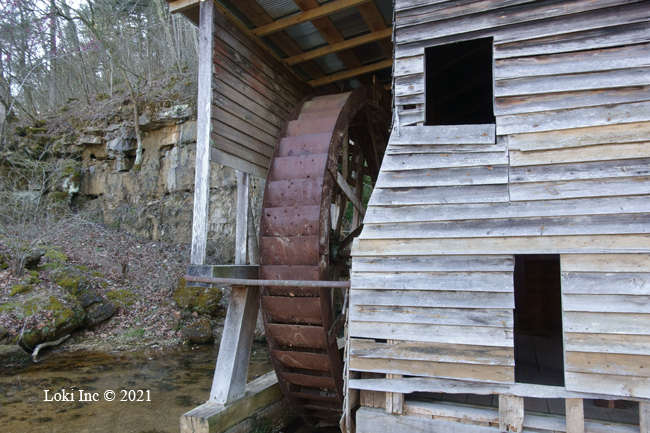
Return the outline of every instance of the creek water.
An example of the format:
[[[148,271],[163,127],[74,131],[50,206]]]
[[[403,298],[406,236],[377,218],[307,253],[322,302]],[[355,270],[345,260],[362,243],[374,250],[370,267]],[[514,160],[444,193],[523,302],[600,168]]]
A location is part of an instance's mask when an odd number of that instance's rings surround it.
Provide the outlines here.
[[[174,433],[179,431],[180,415],[208,400],[219,346],[196,346],[192,348],[155,349],[133,352],[106,353],[83,351],[76,352],[54,351],[46,355],[41,362],[17,368],[0,369],[0,431],[4,433],[40,432],[145,433]],[[254,343],[248,374],[249,381],[272,370],[267,345]],[[51,399],[64,388],[68,399],[71,393],[75,401],[46,401],[45,389],[49,391],[46,398]],[[95,394],[96,401],[80,401],[80,389],[86,396]],[[105,401],[105,391],[114,391],[114,401]]]

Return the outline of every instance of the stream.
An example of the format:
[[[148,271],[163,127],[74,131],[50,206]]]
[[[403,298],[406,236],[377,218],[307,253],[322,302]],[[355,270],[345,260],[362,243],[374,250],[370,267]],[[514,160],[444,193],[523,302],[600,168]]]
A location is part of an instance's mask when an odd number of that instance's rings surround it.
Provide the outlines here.
[[[143,351],[110,353],[83,351],[75,352],[55,351],[45,354],[41,362],[17,368],[0,368],[0,430],[4,433],[40,432],[147,433],[175,433],[179,431],[180,416],[208,400],[219,346],[209,345],[160,350],[150,349]],[[254,343],[248,374],[249,381],[272,370],[267,345],[263,343]],[[75,401],[53,401],[63,388],[68,399],[72,396]],[[105,401],[105,391],[115,391],[114,401]],[[89,399],[94,398],[99,401],[80,401],[81,392]]]

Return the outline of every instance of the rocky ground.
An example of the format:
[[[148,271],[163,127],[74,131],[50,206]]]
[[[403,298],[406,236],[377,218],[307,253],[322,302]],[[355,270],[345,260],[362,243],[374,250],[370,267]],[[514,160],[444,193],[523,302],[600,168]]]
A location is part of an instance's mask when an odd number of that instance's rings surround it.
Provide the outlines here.
[[[42,251],[44,255],[38,263],[32,263],[22,277],[13,276],[5,264],[0,264],[5,269],[0,271],[0,344],[7,346],[19,345],[29,353],[39,344],[72,334],[60,347],[71,350],[89,349],[110,351],[133,350],[149,347],[167,347],[180,345],[185,341],[210,343],[219,338],[220,326],[226,311],[219,289],[201,289],[185,287],[182,277],[189,262],[189,247],[148,240],[111,228],[76,218],[61,227]],[[10,358],[0,359],[0,364],[15,362],[15,347]]]

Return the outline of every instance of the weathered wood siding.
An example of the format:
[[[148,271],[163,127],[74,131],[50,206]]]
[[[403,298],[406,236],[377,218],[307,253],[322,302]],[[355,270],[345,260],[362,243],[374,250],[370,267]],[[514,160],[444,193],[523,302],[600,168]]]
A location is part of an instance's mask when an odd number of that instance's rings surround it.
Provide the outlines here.
[[[648,397],[650,393],[650,375],[647,370],[650,365],[650,271],[650,256],[646,254],[604,254],[590,255],[562,255],[563,322],[565,336],[566,386],[570,391],[595,392],[634,397]]]
[[[217,8],[215,12],[214,46],[213,50],[212,117],[212,151],[211,160],[230,167],[265,178],[278,134],[290,112],[304,96],[312,92],[311,88],[286,66],[230,20]]]
[[[474,1],[396,0],[394,96],[397,120],[365,219],[365,227],[353,250],[350,326],[352,370],[409,375],[500,382],[512,381],[512,342],[512,321],[512,268],[504,265],[515,254],[561,254],[564,314],[566,389],[620,396],[650,397],[650,372],[646,372],[650,353],[650,262],[643,253],[650,253],[650,7],[647,1],[601,0],[490,0]],[[484,37],[494,37],[494,112],[497,125],[425,126],[425,47]],[[603,265],[580,271],[574,263],[592,260]],[[637,263],[632,269],[616,268],[613,263]],[[362,339],[396,339],[399,343],[380,343]],[[505,262],[492,268],[488,264],[500,260]]]

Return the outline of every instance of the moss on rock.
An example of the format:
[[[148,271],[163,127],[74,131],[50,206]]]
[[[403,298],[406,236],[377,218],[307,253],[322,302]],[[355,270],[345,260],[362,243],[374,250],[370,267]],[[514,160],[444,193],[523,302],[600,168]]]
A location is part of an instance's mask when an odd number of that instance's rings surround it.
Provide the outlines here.
[[[53,281],[72,295],[76,295],[81,291],[93,288],[91,282],[79,273],[79,271],[73,268],[62,268],[54,272],[52,277]]]
[[[53,316],[52,322],[40,329],[33,328],[25,331],[19,343],[28,350],[33,350],[38,344],[52,340],[63,335],[68,334],[81,325],[86,316],[86,312],[74,297],[69,297],[63,301],[53,296],[34,296],[22,305],[25,314],[29,316],[37,314],[43,311],[51,311]]]
[[[124,308],[133,305],[136,297],[133,293],[125,289],[110,291],[106,293],[106,297],[111,301],[116,308]]]
[[[222,296],[221,289],[212,287],[208,288],[187,286],[184,278],[181,278],[173,297],[178,307],[183,310],[190,311],[195,311],[200,314],[213,315],[217,312],[219,302]]]

